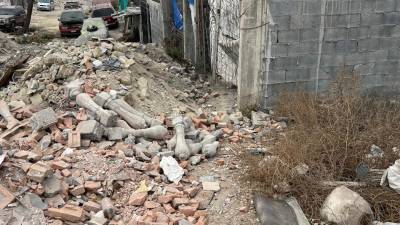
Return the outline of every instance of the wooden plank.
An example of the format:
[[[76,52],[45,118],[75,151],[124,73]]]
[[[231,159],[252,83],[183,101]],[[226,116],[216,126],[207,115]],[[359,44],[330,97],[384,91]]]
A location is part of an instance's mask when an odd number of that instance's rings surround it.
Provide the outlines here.
[[[13,74],[16,69],[20,69],[18,68],[29,59],[30,55],[19,55],[21,56],[16,56],[12,61],[6,64],[4,71],[0,78],[0,86],[4,86],[7,85],[12,77]]]

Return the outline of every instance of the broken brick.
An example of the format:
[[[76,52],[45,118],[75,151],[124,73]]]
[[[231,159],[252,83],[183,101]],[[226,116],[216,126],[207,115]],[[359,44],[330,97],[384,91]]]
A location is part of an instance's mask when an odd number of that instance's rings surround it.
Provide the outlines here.
[[[70,164],[65,162],[61,160],[54,160],[56,161],[52,161],[51,164],[51,168],[61,170],[70,168],[71,166]]]
[[[192,188],[188,188],[184,190],[184,194],[185,192],[190,198],[194,198],[199,191],[201,189],[197,187],[190,187]]]
[[[148,209],[153,209],[161,206],[160,205],[160,204],[156,202],[152,201],[147,201],[144,203],[144,207]]]
[[[196,208],[191,206],[179,206],[179,211],[186,216],[193,216],[195,213],[196,212]]]
[[[172,203],[172,204],[174,208],[178,208],[180,205],[184,205],[189,203],[189,199],[187,198],[174,198],[173,202]]]
[[[15,198],[13,194],[6,189],[5,187],[0,184],[0,210],[5,208],[9,204],[13,202]]]
[[[142,192],[138,193],[133,193],[130,197],[128,203],[130,205],[139,206],[143,205],[146,200],[148,195],[147,192]]]
[[[164,210],[165,208],[166,213],[171,214],[175,212],[176,210],[169,204],[163,204]]]
[[[84,217],[84,210],[81,208],[77,206],[71,205],[66,205],[62,208],[49,208],[48,211],[48,216],[51,217],[67,221],[73,222],[77,222],[81,221]]]
[[[71,190],[69,191],[72,195],[77,196],[81,195],[85,193],[85,187],[82,185],[78,185],[80,186],[77,186]]]
[[[101,189],[101,184],[100,182],[92,181],[86,181],[84,185],[85,189],[89,191],[95,191],[99,189],[100,187]]]
[[[81,136],[79,132],[77,131],[70,131],[68,134],[68,147],[73,148],[77,148],[81,147]]]
[[[70,173],[72,172],[67,169],[63,169],[61,172],[61,173],[64,177],[68,177],[71,176],[72,173]]]
[[[165,194],[167,195],[158,196],[158,202],[162,204],[170,203],[174,198],[174,195],[169,194]]]
[[[100,211],[102,209],[100,204],[97,203],[92,201],[87,201],[89,202],[85,202],[83,205],[83,209],[89,212],[91,211],[96,212]]]
[[[14,154],[14,158],[21,159],[27,159],[28,156],[30,152],[28,151],[27,151],[21,150],[23,151],[18,151]]]
[[[50,167],[44,162],[37,162],[31,166],[27,174],[28,178],[39,183],[41,183],[44,179],[50,175],[51,175],[52,171]]]
[[[220,188],[219,182],[210,182],[204,181],[203,183],[202,181],[203,190],[208,191],[213,191],[217,192],[221,189]]]

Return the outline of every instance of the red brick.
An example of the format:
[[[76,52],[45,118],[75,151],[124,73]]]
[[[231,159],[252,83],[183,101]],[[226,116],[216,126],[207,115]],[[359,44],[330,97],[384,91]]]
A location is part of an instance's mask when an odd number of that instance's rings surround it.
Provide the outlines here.
[[[147,201],[144,203],[144,207],[148,209],[153,209],[159,207],[160,205],[159,203],[152,201]]]
[[[79,131],[70,131],[68,134],[68,147],[73,148],[77,148],[81,147],[81,136]]]
[[[85,193],[85,187],[82,185],[78,185],[80,186],[77,186],[71,190],[70,191],[71,194],[75,196],[77,196],[81,195]]]
[[[64,177],[68,177],[71,176],[71,172],[67,169],[63,169],[61,172]]]
[[[195,212],[196,212],[196,208],[191,206],[179,206],[179,211],[186,216],[194,216]]]
[[[87,201],[89,202],[85,202],[83,205],[83,209],[89,212],[91,211],[96,212],[100,211],[101,209],[101,205],[97,203],[92,201]]]
[[[5,187],[0,184],[0,210],[3,209],[9,204],[14,201],[15,198],[13,194],[6,189]]]
[[[217,165],[219,166],[223,166],[225,163],[224,159],[218,159],[216,162]]]
[[[196,218],[203,217],[207,217],[208,215],[207,211],[203,210],[199,210],[195,212],[194,217]]]
[[[63,121],[64,124],[66,128],[71,129],[73,129],[73,118],[71,117],[65,117]]]
[[[100,182],[92,181],[86,181],[84,185],[85,189],[89,191],[95,191],[101,188],[101,184]]]
[[[50,166],[49,166],[44,162],[37,162],[31,166],[27,174],[28,178],[39,183],[41,183],[44,179],[45,178],[50,175],[52,171],[51,170]]]
[[[208,223],[208,221],[206,217],[200,217],[196,224],[194,225],[207,225]]]
[[[165,208],[166,213],[171,214],[175,212],[176,210],[170,205],[172,204],[163,204],[164,210]]]
[[[161,223],[168,223],[169,221],[169,217],[165,214],[161,212],[158,212],[156,213],[157,217],[156,222]]]
[[[189,199],[187,198],[174,198],[173,202],[172,203],[173,207],[176,208],[180,206],[180,205],[184,205],[189,203]]]
[[[158,202],[162,204],[169,203],[173,200],[174,196],[175,195],[167,194],[165,195],[159,196],[158,198]]]
[[[28,156],[30,152],[28,151],[27,151],[21,150],[23,151],[18,151],[14,154],[14,158],[21,159],[27,159]]]
[[[54,160],[56,161],[52,161],[51,164],[51,168],[61,170],[70,168],[71,166],[70,164],[65,162],[61,160]]]
[[[184,190],[184,193],[188,195],[189,195],[190,198],[194,198],[197,194],[199,192],[200,188],[196,187],[190,187],[192,188],[188,188]]]
[[[62,208],[49,208],[48,211],[48,216],[51,217],[56,218],[67,221],[73,222],[77,222],[81,221],[84,217],[84,210],[81,208],[77,206],[71,205],[66,205]]]
[[[143,205],[146,200],[148,196],[147,192],[143,192],[139,193],[133,193],[130,197],[128,203],[130,205],[139,206]]]

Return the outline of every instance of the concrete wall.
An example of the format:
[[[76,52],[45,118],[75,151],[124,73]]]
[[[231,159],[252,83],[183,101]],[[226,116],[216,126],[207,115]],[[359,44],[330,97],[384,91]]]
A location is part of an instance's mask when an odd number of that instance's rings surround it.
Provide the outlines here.
[[[264,94],[261,104],[265,109],[268,104],[280,91],[302,89],[318,92],[326,90],[330,80],[334,79],[344,68],[348,71],[354,71],[361,75],[363,87],[366,89],[393,88],[399,87],[400,77],[398,73],[400,61],[400,1],[396,0],[268,0],[268,28],[266,33],[267,41],[265,56],[265,65],[263,69],[263,86]]]
[[[211,56],[213,56],[213,51],[218,51],[216,55],[216,59],[212,57],[211,61],[217,60],[217,73],[224,78],[224,80],[233,84],[237,85],[237,78],[239,55],[239,42],[240,4],[240,0],[210,0],[209,2],[211,10],[210,26]],[[218,1],[221,3],[220,18],[220,29],[218,37],[217,37],[218,32],[216,24]],[[218,38],[218,47],[214,45],[214,38]]]

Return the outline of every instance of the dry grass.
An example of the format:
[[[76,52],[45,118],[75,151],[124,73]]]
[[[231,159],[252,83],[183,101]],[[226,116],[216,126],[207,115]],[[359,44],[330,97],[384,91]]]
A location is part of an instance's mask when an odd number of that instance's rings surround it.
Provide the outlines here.
[[[244,162],[259,166],[249,166],[249,179],[255,184],[255,188],[271,195],[279,193],[279,183],[285,182],[290,185],[290,194],[297,198],[306,214],[311,218],[319,218],[321,205],[333,188],[327,188],[321,185],[321,181],[356,181],[355,169],[360,162],[368,162],[369,168],[385,169],[398,158],[392,152],[392,147],[398,147],[400,140],[400,104],[376,97],[361,95],[357,76],[342,74],[325,96],[316,98],[314,94],[304,93],[287,93],[281,96],[276,109],[278,115],[290,117],[294,121],[283,135],[279,135],[274,148],[275,154],[281,159],[271,164],[260,163],[260,157],[247,156]],[[379,187],[379,184],[370,184],[365,187],[356,189],[371,205],[377,219],[383,221],[400,222],[400,195],[388,188]],[[370,147],[374,144],[380,146],[385,153],[384,158],[371,163],[364,156],[370,152]],[[311,170],[305,175],[299,175],[292,169],[301,164],[307,164]]]

